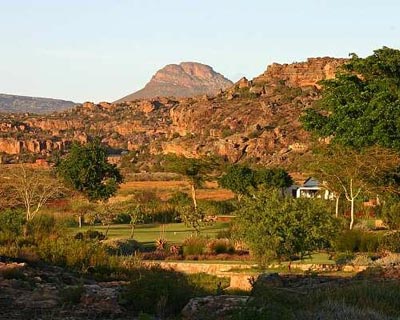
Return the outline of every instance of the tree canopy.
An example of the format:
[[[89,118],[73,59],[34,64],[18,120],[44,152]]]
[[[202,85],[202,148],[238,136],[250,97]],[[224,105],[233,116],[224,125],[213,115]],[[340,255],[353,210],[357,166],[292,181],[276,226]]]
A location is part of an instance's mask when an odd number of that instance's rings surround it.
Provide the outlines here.
[[[251,188],[257,189],[259,186],[263,186],[267,188],[282,189],[290,186],[293,182],[291,177],[283,168],[266,168],[255,170],[243,165],[234,164],[229,167],[224,175],[219,179],[219,183],[223,188],[227,188],[237,194],[239,199],[244,195],[248,195]]]
[[[265,193],[262,191],[257,192],[254,198],[247,197],[238,212],[234,223],[240,238],[244,240],[251,249],[254,255],[260,259],[260,262],[267,262],[275,258],[286,259],[293,255],[298,254],[302,256],[314,250],[325,248],[329,247],[331,240],[333,240],[338,228],[338,220],[332,216],[324,201],[316,199],[296,199],[282,196],[277,191]]]
[[[108,163],[107,158],[107,151],[98,138],[84,145],[73,143],[69,154],[57,164],[57,172],[71,188],[81,193],[90,201],[105,201],[115,194],[118,188],[118,184],[122,182],[122,176],[115,165]]]
[[[307,110],[301,119],[305,129],[314,133],[319,137],[330,137],[335,142],[360,149],[367,146],[376,145],[400,150],[400,50],[384,47],[375,51],[374,54],[365,58],[361,58],[354,54],[334,79],[323,81],[322,98],[316,102],[312,108]]]

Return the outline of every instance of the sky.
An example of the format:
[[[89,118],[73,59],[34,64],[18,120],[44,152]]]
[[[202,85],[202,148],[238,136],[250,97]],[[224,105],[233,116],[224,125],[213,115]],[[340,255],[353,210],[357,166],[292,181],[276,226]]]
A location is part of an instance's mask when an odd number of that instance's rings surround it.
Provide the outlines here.
[[[261,0],[244,1],[239,0],[31,0],[0,0],[0,93],[67,99],[75,102],[94,101],[113,101],[142,88],[156,71],[167,64],[194,61],[207,64],[234,82],[243,76],[251,78],[260,74],[273,62],[290,63],[320,56],[347,57],[349,53],[356,53],[360,56],[368,56],[376,49],[386,46],[400,49],[400,0],[281,0],[277,1]]]

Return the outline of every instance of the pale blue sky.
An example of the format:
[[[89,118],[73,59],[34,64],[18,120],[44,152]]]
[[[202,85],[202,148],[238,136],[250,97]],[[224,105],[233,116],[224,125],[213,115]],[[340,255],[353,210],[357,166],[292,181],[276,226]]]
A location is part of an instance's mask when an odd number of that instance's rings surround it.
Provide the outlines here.
[[[208,64],[232,80],[236,80],[243,75],[251,78],[263,72],[271,62],[289,63],[316,56],[328,56],[345,57],[352,51],[364,56],[371,54],[374,49],[384,46],[400,48],[400,0],[394,0],[328,0],[281,0],[277,1],[257,0],[248,1],[226,0],[130,0],[0,0],[0,93],[4,93],[61,98],[78,102],[89,101],[112,101],[141,88],[156,70],[167,64],[185,61],[196,61]]]

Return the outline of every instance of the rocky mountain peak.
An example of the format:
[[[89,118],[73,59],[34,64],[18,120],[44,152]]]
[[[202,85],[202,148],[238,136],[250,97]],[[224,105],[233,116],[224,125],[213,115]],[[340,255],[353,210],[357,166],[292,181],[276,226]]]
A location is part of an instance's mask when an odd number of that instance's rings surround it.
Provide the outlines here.
[[[213,68],[207,65],[195,62],[183,62],[179,64],[170,64],[157,71],[150,81],[144,88],[117,101],[117,102],[130,101],[137,99],[167,96],[182,97],[189,97],[206,94],[213,95],[220,91],[221,89],[225,89],[231,86],[232,82],[219,73],[213,70]]]

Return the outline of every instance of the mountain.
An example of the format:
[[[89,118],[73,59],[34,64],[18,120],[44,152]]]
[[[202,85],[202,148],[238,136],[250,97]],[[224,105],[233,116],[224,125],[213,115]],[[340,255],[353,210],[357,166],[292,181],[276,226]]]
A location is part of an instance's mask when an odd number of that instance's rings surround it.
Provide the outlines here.
[[[233,83],[222,75],[214,71],[212,67],[200,63],[192,62],[183,62],[179,64],[171,64],[164,67],[158,71],[156,73],[146,85],[144,88],[134,93],[120,99],[115,102],[131,101],[137,99],[146,99],[158,97],[175,97],[179,98],[184,97],[190,97],[207,94],[212,95],[216,94],[221,90],[225,89],[233,84]]]
[[[58,99],[44,98],[33,97],[14,95],[4,94],[0,94],[0,112],[17,113],[34,113],[41,114],[50,113],[56,111],[62,111],[71,108],[77,104],[73,102]]]
[[[86,142],[95,131],[109,148],[117,153],[126,150],[131,152],[129,161],[139,170],[148,171],[157,160],[157,155],[171,153],[191,157],[203,157],[207,155],[217,155],[231,162],[253,162],[268,166],[276,165],[291,166],[294,160],[307,153],[310,146],[310,135],[302,128],[299,118],[303,111],[321,97],[319,81],[334,77],[337,71],[346,59],[326,58],[311,58],[304,62],[288,64],[272,64],[259,76],[251,80],[244,78],[216,95],[187,98],[163,97],[114,103],[85,103],[70,110],[42,117],[26,115],[15,116],[6,114],[0,115],[0,154],[3,153],[3,161],[10,161],[22,154],[27,153],[45,156],[57,151],[67,150],[73,141]]]

